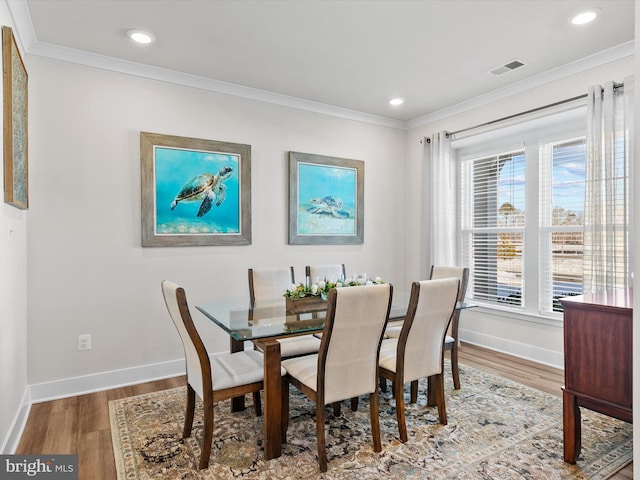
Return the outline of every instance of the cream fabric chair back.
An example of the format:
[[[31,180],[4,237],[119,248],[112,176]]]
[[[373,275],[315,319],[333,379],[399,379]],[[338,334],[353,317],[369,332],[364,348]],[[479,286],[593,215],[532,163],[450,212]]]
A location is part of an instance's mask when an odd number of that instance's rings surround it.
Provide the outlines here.
[[[462,302],[465,298],[469,274],[469,267],[446,266],[434,265],[431,268],[430,279],[457,278],[460,282],[460,286],[457,301]],[[454,326],[452,321],[447,330],[447,335],[455,337],[453,341],[457,342],[457,327],[454,333]],[[456,317],[454,321],[458,321]]]
[[[318,389],[324,388],[324,405],[374,392],[377,387],[378,356],[383,335],[387,323],[392,295],[392,286],[388,284],[378,285],[336,288],[329,292],[327,317],[318,359]]]
[[[398,357],[404,355],[404,381],[408,382],[442,373],[442,365],[443,343],[447,328],[458,298],[459,280],[455,278],[436,279],[413,283],[409,310],[398,341],[399,348]],[[404,352],[400,351],[404,344]]]
[[[337,280],[341,278],[346,278],[345,264],[333,264],[331,265],[309,265],[305,267],[306,276],[310,278],[311,282],[315,282],[318,280]]]
[[[460,302],[464,300],[468,283],[469,269],[468,267],[445,266],[433,265],[431,269],[430,280],[449,278],[456,278],[460,280],[460,288],[457,300]]]
[[[250,301],[252,306],[259,302],[264,304],[274,300],[282,300],[282,296],[284,292],[295,280],[293,266],[286,268],[248,268],[248,274]]]
[[[196,329],[189,311],[186,299],[186,295],[183,288],[170,281],[166,280],[162,282],[162,289],[165,302],[171,318],[181,338],[185,353],[187,376],[187,381],[201,398],[204,398],[203,372],[203,368],[211,373],[211,367],[209,358],[206,353],[206,349]],[[204,355],[199,355],[198,351],[204,352]],[[211,388],[211,384],[207,387]]]

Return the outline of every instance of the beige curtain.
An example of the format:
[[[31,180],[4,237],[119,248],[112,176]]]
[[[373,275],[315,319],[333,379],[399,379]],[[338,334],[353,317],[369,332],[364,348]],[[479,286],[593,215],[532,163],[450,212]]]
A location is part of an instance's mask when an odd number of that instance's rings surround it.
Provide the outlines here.
[[[630,166],[633,131],[633,78],[626,78],[623,87],[616,88],[612,82],[590,87],[588,93],[586,182],[584,252],[584,292],[597,292],[631,286],[630,218],[630,209],[632,204],[630,182]]]
[[[429,191],[427,196],[429,221],[429,260],[428,265],[457,265],[458,254],[457,227],[458,210],[457,179],[457,168],[451,145],[451,136],[446,132],[439,132],[431,137],[426,144],[425,153]]]

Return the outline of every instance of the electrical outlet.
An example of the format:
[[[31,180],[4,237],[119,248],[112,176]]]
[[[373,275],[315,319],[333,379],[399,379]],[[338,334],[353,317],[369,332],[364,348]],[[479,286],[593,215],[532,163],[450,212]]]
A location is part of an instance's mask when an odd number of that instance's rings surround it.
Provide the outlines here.
[[[90,350],[91,348],[91,335],[89,334],[81,334],[83,335],[78,335],[77,340],[77,350],[80,351]]]

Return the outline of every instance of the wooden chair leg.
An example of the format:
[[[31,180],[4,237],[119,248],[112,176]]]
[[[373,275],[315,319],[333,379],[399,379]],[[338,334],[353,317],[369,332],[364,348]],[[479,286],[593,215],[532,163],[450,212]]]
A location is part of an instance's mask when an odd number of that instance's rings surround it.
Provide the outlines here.
[[[447,425],[447,417],[445,400],[444,389],[444,374],[440,374],[434,375],[433,381],[434,385],[434,396],[436,399],[439,420],[442,425]]]
[[[261,416],[262,409],[261,406],[261,395],[260,391],[255,391],[257,392],[253,392],[254,412],[255,411],[256,416]]]
[[[418,389],[418,380],[415,380],[410,383],[410,403],[415,404],[413,403],[417,403]]]
[[[212,442],[214,425],[214,411],[213,398],[211,397],[203,399],[204,407],[204,426],[203,441],[201,449],[201,455],[198,469],[204,469],[208,468],[210,455],[211,455]]]
[[[386,393],[387,389],[387,383],[386,378],[385,378],[381,376],[379,378],[380,390],[384,393]]]
[[[375,452],[379,452],[382,450],[381,441],[381,437],[379,415],[379,394],[377,390],[373,390],[375,391],[370,394],[370,418],[372,435],[373,443],[373,448]]]
[[[316,424],[317,436],[318,458],[320,469],[322,472],[326,472],[328,468],[326,450],[325,429],[324,406],[320,402],[316,401]]]
[[[351,398],[351,410],[355,412],[356,411],[357,411],[359,403],[359,397],[356,396],[356,397]]]
[[[450,356],[452,374],[454,385],[454,389],[457,390],[461,388],[459,371],[458,356],[458,346],[457,341],[453,344],[451,352],[451,358]]]
[[[196,399],[196,395],[194,390],[191,385],[187,385],[187,400],[185,417],[185,421],[183,431],[183,438],[188,438],[191,434],[194,416],[195,405]]]
[[[396,402],[396,412],[399,434],[401,442],[405,443],[408,439],[408,435],[407,431],[404,401],[404,387],[402,383],[396,379],[393,383],[394,389],[394,395]]]
[[[289,383],[286,377],[282,377],[282,399],[281,403],[282,407],[281,421],[282,443],[286,443],[288,438],[286,438],[289,421]]]
[[[434,384],[433,377],[428,377],[427,382],[427,406],[435,406],[437,403],[434,391]]]
[[[339,416],[341,415],[341,402],[334,402],[333,405],[334,416],[338,417]]]

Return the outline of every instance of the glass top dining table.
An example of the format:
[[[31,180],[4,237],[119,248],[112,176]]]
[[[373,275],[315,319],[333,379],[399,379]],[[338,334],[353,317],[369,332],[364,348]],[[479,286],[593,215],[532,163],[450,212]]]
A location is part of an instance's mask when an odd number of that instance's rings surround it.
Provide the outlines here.
[[[282,444],[287,436],[282,430],[282,388],[280,364],[281,358],[279,338],[316,333],[323,330],[327,310],[319,310],[307,313],[288,313],[286,299],[281,297],[252,308],[232,302],[221,301],[197,305],[195,308],[230,335],[230,352],[242,351],[246,341],[251,341],[264,353],[264,455],[267,460],[281,456]],[[406,314],[408,299],[399,294],[394,296],[394,302],[390,314],[390,318],[402,319]],[[232,398],[231,408],[234,412],[244,410],[244,397]]]
[[[196,306],[198,310],[220,327],[236,341],[253,341],[266,338],[291,336],[310,333],[316,333],[323,330],[326,310],[301,313],[292,313],[287,311],[284,296],[282,300],[276,299],[253,308],[242,306],[232,302],[217,302],[204,304]],[[401,294],[396,297],[395,293],[388,321],[400,320],[405,317],[409,298],[403,300]]]
[[[326,309],[307,313],[290,313],[287,309],[286,299],[283,297],[252,308],[232,302],[213,302],[195,306],[198,310],[229,334],[231,352],[243,351],[246,341],[251,341],[264,353],[264,452],[266,460],[281,456],[281,448],[287,433],[282,431],[282,388],[280,364],[281,360],[279,338],[316,333],[323,331]],[[388,322],[401,321],[406,315],[410,294],[394,291]],[[232,398],[232,411],[244,410],[244,397]],[[459,303],[456,308],[461,309],[470,308],[466,303]]]

